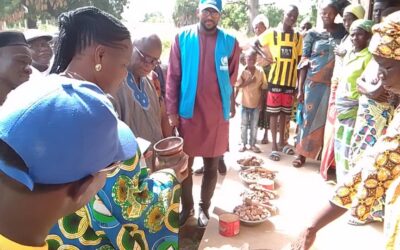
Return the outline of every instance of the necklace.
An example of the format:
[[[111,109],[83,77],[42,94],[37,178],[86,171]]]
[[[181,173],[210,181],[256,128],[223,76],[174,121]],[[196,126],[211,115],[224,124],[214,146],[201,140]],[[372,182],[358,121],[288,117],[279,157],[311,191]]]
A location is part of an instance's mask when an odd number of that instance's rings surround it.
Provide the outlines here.
[[[140,90],[138,86],[138,85],[135,81],[133,75],[130,73],[128,73],[127,81],[128,85],[131,89],[133,92],[133,97],[134,99],[143,109],[148,110],[150,105],[149,99],[147,94],[145,90],[145,83],[141,77],[140,82]]]
[[[79,74],[75,72],[69,71],[65,71],[64,74],[69,77],[74,79],[87,81],[84,77]]]

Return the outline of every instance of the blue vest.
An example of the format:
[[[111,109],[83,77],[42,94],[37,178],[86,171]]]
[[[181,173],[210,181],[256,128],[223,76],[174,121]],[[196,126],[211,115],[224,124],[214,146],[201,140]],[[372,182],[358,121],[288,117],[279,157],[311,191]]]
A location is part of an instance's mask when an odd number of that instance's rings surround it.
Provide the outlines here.
[[[182,77],[181,82],[179,110],[179,115],[185,119],[189,119],[193,117],[193,113],[196,95],[198,78],[198,73],[200,58],[200,43],[198,35],[198,25],[193,25],[180,32],[179,36],[179,40],[181,59],[181,72]],[[218,29],[215,51],[215,58],[214,56],[217,77],[221,96],[223,114],[225,120],[229,120],[230,106],[230,100],[232,92],[232,88],[230,78],[228,60],[232,53],[235,45],[236,39],[222,30]]]

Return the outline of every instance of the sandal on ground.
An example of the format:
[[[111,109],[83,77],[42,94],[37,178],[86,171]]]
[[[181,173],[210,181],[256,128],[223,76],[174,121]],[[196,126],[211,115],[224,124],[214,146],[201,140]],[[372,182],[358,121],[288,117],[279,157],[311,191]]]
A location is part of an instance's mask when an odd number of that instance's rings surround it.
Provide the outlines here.
[[[261,153],[261,150],[256,146],[251,146],[250,149],[252,151],[255,153]]]
[[[204,166],[203,166],[199,168],[194,171],[193,172],[194,175],[202,175],[204,172]]]
[[[241,145],[238,151],[241,152],[247,151],[245,150],[247,149],[245,145]]]
[[[280,155],[278,151],[272,151],[269,156],[269,160],[270,159],[274,161],[280,161],[281,156]]]
[[[198,225],[201,228],[205,228],[207,225],[209,221],[210,217],[207,211],[202,209],[203,208],[199,208]]]
[[[373,221],[374,223],[373,219],[368,218],[364,221],[362,221],[356,218],[352,217],[350,217],[348,221],[348,224],[355,226],[361,226],[372,223]]]
[[[303,166],[305,163],[305,157],[299,156],[294,159],[292,163],[293,167],[299,168]]]
[[[261,142],[261,144],[268,144],[269,142],[269,140],[267,139],[262,139]]]
[[[334,186],[336,186],[337,182],[333,180],[328,180],[324,183]]]
[[[295,151],[293,147],[289,145],[287,145],[283,147],[282,152],[288,155],[294,155],[295,153]]]

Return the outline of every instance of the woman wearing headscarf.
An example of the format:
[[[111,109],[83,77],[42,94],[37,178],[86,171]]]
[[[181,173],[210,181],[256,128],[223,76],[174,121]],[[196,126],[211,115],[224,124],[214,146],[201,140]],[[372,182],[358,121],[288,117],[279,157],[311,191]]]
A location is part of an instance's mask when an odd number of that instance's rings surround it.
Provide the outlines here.
[[[335,104],[337,111],[337,117],[335,122],[334,145],[336,168],[336,177],[339,182],[349,170],[349,155],[354,126],[356,121],[358,106],[358,101],[360,94],[358,91],[356,81],[362,74],[372,57],[371,53],[368,50],[368,46],[371,36],[371,29],[373,21],[360,19],[353,22],[350,29],[350,38],[353,46],[346,54],[343,60],[343,68],[337,89]]]
[[[393,117],[394,108],[397,106],[397,95],[396,95],[385,90],[378,79],[378,70],[379,66],[373,58],[367,66],[362,75],[357,81],[358,89],[360,93],[359,104],[356,121],[351,139],[349,155],[349,169],[353,168],[363,157],[364,153],[368,150],[373,147],[379,138],[386,133],[387,128]],[[368,220],[364,221],[360,221],[355,218],[350,218],[349,224],[360,225],[375,221],[383,222],[384,198],[376,200],[371,210]],[[390,12],[390,9],[386,9],[387,14],[381,16],[384,17],[396,11],[395,10]]]
[[[342,24],[336,24],[334,21],[340,10],[335,1],[328,0],[323,2],[321,6],[321,16],[323,23],[323,30],[319,31],[309,31],[306,35],[303,41],[303,56],[299,64],[300,76],[298,80],[298,101],[303,104],[303,121],[299,128],[297,139],[296,152],[298,155],[292,163],[294,167],[301,167],[305,162],[305,158],[317,159],[321,154],[323,143],[324,129],[326,120],[331,80],[335,61],[334,48],[346,34],[346,31]]]
[[[321,159],[320,172],[323,178],[327,180],[327,171],[331,166],[335,165],[334,144],[334,138],[335,124],[337,112],[335,104],[336,96],[336,92],[340,76],[342,72],[343,66],[343,59],[346,54],[346,52],[352,50],[352,45],[349,34],[346,34],[341,41],[340,45],[335,48],[335,64],[332,78],[331,83],[331,87],[328,108],[327,116],[324,134],[324,143],[323,150],[321,155]],[[344,9],[343,16],[343,24],[347,32],[350,32],[350,27],[353,22],[358,19],[363,19],[365,14],[364,8],[359,4],[353,4],[348,6]]]
[[[107,175],[106,184],[88,204],[73,214],[63,217],[52,229],[47,239],[49,249],[166,249],[178,249],[180,182],[186,177],[181,171],[187,167],[187,156],[183,157],[175,166],[171,164],[170,168],[158,171],[149,176],[146,168],[141,168],[139,162],[141,154],[137,145],[135,157],[123,163],[114,171]],[[51,71],[51,75],[47,77],[48,81],[58,79],[67,83],[73,79],[94,84],[102,89],[105,94],[115,94],[126,77],[133,49],[129,31],[123,24],[114,17],[94,7],[84,7],[61,14],[59,18],[60,35],[56,46],[55,59]]]
[[[399,210],[391,209],[399,206],[399,184],[400,171],[399,167],[400,159],[400,110],[398,106],[393,119],[388,128],[386,135],[382,136],[373,148],[364,154],[363,158],[356,166],[335,189],[335,193],[331,199],[317,215],[311,223],[306,228],[291,249],[299,249],[303,250],[308,249],[312,246],[318,231],[342,215],[350,208],[351,214],[356,217],[361,221],[365,221],[370,216],[371,208],[376,200],[381,198],[387,194],[388,208],[390,221],[386,219],[384,231],[386,240],[385,245],[386,250],[400,249],[400,240],[399,233],[400,219]],[[398,73],[400,70],[400,43],[396,42],[400,40],[400,11],[388,16],[384,22],[373,27],[374,34],[370,44],[369,48],[379,66],[379,78],[384,88],[397,94],[400,94],[400,76]]]
[[[393,100],[395,96],[391,94],[378,84],[377,74],[378,65],[373,58],[368,65],[367,68],[358,80],[358,88],[360,93],[362,94],[359,99],[359,106],[356,123],[354,127],[354,132],[351,143],[350,160],[350,169],[363,157],[363,154],[368,148],[373,147],[376,142],[381,135],[385,134],[388,124],[392,120],[394,108],[396,104]],[[386,16],[396,11],[396,7],[388,7],[383,13],[382,17],[375,15],[373,18],[379,21]],[[377,2],[373,5],[380,8],[383,3]],[[373,10],[374,12],[381,13],[381,12]]]

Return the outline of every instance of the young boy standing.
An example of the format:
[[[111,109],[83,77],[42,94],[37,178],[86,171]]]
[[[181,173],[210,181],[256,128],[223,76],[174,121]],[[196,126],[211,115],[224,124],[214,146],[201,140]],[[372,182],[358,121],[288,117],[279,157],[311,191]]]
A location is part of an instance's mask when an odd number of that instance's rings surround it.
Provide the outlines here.
[[[297,65],[302,54],[302,36],[297,32],[295,32],[293,28],[297,20],[299,13],[298,9],[295,5],[290,5],[285,8],[282,24],[277,28],[263,33],[259,38],[257,45],[263,47],[268,45],[275,62],[271,65],[271,70],[268,77],[268,81],[267,112],[270,116],[270,126],[272,137],[272,151],[269,156],[270,160],[280,161],[280,151],[285,147],[285,129],[287,116],[291,116],[294,99],[294,92],[296,87],[297,77]],[[277,135],[279,131],[279,145],[278,147]]]
[[[243,153],[246,149],[247,142],[250,146],[250,150],[256,153],[261,153],[260,149],[256,146],[257,130],[257,125],[259,117],[259,113],[261,104],[261,99],[262,89],[267,89],[267,83],[265,74],[262,68],[256,65],[257,54],[255,50],[251,49],[245,53],[246,66],[243,69],[238,78],[236,85],[238,90],[237,103],[241,104],[242,108],[241,123],[241,134],[242,144],[239,151]],[[248,130],[250,130],[250,135],[248,139]]]

